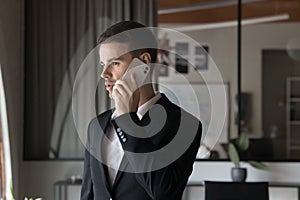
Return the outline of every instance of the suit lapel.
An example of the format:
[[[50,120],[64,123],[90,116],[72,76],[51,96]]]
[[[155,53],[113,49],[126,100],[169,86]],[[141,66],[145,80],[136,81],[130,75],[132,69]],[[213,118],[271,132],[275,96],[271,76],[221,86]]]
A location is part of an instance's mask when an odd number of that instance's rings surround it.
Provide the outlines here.
[[[109,124],[113,111],[114,110],[108,110],[108,111],[99,116],[98,115],[98,120],[99,124],[102,129],[104,133],[105,134],[106,134],[106,130]]]
[[[101,143],[101,161],[99,161],[99,166],[101,173],[102,180],[106,187],[109,192],[111,193],[111,188],[109,183],[108,172],[107,166],[103,163],[103,148],[105,148],[103,141],[104,138],[102,137],[105,137],[107,128],[110,122],[113,111],[111,110],[108,111],[99,116],[98,117],[98,121],[100,126],[104,133],[105,134],[101,134],[100,145]]]
[[[120,179],[124,173],[128,171],[128,167],[130,166],[128,161],[125,156],[125,153],[123,157],[118,171],[114,182],[113,187],[120,181]]]

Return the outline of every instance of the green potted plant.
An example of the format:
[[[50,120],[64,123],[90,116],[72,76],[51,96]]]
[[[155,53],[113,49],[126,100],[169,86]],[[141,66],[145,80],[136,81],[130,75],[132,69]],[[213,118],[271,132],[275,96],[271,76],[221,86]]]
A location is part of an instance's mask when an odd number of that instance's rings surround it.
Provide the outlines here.
[[[231,177],[233,181],[238,182],[243,182],[246,180],[247,174],[247,169],[242,167],[241,168],[241,163],[239,155],[237,149],[241,151],[246,151],[249,147],[249,140],[248,136],[244,133],[242,134],[232,142],[229,145],[228,149],[228,153],[230,160],[234,163],[234,167],[231,170]],[[251,160],[247,161],[245,162],[247,162],[253,167],[255,168],[265,170],[269,168],[264,164],[260,162]]]

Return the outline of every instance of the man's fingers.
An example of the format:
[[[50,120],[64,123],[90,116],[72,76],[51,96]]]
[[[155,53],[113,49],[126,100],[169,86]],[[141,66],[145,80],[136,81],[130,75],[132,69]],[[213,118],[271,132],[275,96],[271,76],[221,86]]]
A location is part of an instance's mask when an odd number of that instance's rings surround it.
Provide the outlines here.
[[[123,96],[124,96],[124,92],[122,90],[119,85],[115,84],[112,91],[112,96],[114,99],[119,98]]]
[[[133,92],[135,89],[133,90],[134,89],[130,87],[126,82],[119,80],[118,80],[115,85],[121,94],[125,96],[127,95],[131,96]]]
[[[112,97],[115,99],[120,97],[121,96],[122,96],[121,92],[119,92],[123,90],[119,89],[121,88],[116,85],[118,84],[115,84],[112,90]]]

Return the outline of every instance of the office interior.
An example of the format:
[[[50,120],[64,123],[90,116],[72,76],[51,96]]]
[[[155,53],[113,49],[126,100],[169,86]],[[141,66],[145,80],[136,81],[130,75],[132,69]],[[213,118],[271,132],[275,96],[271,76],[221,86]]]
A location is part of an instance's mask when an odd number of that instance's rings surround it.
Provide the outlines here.
[[[266,181],[272,183],[283,183],[281,187],[269,187],[270,200],[299,199],[300,175],[299,171],[300,151],[300,113],[300,21],[300,0],[244,0],[240,1],[224,0],[159,0],[137,1],[97,0],[87,3],[81,0],[56,2],[47,0],[42,3],[32,0],[0,0],[0,59],[3,90],[0,85],[2,146],[4,158],[1,157],[1,169],[6,169],[6,182],[1,182],[1,194],[10,197],[12,190],[15,199],[23,199],[27,197],[49,199],[57,199],[57,189],[63,187],[66,199],[80,199],[80,184],[59,185],[62,183],[74,183],[82,177],[84,146],[72,127],[72,109],[65,112],[64,104],[71,105],[73,84],[80,65],[96,45],[96,36],[115,22],[128,19],[140,21],[165,31],[158,36],[163,47],[172,52],[184,47],[183,57],[190,63],[176,63],[176,55],[171,53],[162,55],[162,60],[167,67],[158,70],[155,78],[160,84],[173,88],[176,94],[186,96],[181,88],[186,80],[195,92],[192,103],[186,98],[187,109],[193,110],[192,104],[197,104],[201,116],[207,128],[190,179],[191,184],[206,181],[231,181],[230,171],[233,165],[228,156],[228,143],[244,133],[250,138],[250,145],[256,145],[252,153],[256,155],[253,159],[263,162],[268,166],[268,170],[259,170],[250,166],[248,162],[241,162],[248,172],[247,181]],[[201,98],[203,93],[209,96],[209,87],[222,87],[224,95],[214,103],[223,105],[223,113],[203,116],[202,112],[211,112],[213,99],[209,98]],[[204,186],[187,187],[183,197],[186,200],[204,199]],[[104,95],[99,83],[98,100],[106,103],[98,104],[97,111],[105,110],[113,104],[106,99],[101,99]],[[213,130],[216,136],[211,140],[209,126],[213,122],[216,116],[220,116],[222,121],[221,129]],[[64,38],[55,38],[52,34],[67,38],[71,32],[78,33],[70,39],[74,42],[64,46]],[[82,7],[93,12],[87,12],[85,17],[70,17],[81,12]],[[53,72],[50,65],[54,63],[66,63],[66,66],[52,67],[63,70]],[[51,88],[52,94],[47,93],[46,80],[56,86]],[[77,66],[76,70],[69,67],[75,62]],[[71,85],[67,84],[69,80],[68,75],[72,77]],[[52,116],[47,122],[43,121],[47,116]],[[45,113],[43,107],[51,107]],[[299,186],[284,187],[290,184]],[[56,58],[58,50],[61,57]],[[221,76],[215,77],[216,71]],[[52,38],[48,41],[40,39]],[[62,104],[54,104],[61,100]],[[46,74],[39,74],[41,70]],[[64,116],[70,117],[66,121]],[[11,160],[11,167],[7,164]]]

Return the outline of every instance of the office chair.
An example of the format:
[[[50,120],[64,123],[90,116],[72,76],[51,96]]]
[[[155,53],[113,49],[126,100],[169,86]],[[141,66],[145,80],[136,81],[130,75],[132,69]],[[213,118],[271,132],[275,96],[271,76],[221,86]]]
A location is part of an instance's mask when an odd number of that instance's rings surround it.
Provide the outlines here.
[[[236,182],[223,182],[209,181],[205,181],[205,200],[269,200],[268,186],[268,182],[242,182],[244,183]]]

